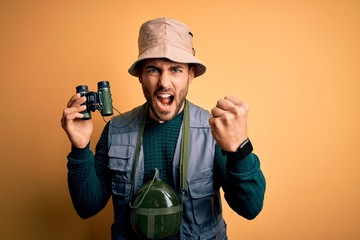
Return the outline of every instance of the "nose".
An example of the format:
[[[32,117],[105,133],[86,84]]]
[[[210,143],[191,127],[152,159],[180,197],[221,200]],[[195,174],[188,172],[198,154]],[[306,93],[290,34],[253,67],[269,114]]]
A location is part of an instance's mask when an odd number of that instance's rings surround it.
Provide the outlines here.
[[[160,76],[159,79],[159,86],[166,88],[170,86],[171,84],[171,74],[167,71],[163,71]]]

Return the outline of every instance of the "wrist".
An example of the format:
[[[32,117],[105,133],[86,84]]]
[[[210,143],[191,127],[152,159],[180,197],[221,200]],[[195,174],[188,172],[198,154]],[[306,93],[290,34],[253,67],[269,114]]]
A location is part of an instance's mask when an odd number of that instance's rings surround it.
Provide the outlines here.
[[[243,159],[247,157],[253,151],[253,147],[249,138],[247,138],[244,142],[240,144],[236,151],[224,151],[226,155],[230,158],[239,159]]]
[[[88,157],[89,156],[90,148],[90,142],[83,148],[79,148],[75,146],[72,145],[70,154],[68,155],[71,157],[75,159],[84,159]]]

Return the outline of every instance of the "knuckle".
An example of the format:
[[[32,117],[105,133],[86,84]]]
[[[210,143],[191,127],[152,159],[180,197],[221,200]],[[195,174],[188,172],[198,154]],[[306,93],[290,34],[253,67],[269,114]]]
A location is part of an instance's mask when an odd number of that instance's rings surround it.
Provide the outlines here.
[[[223,118],[223,121],[225,125],[229,125],[231,123],[234,118],[232,114],[225,114]]]
[[[237,116],[242,117],[243,117],[247,116],[248,110],[248,105],[246,104],[241,105],[243,106],[237,107],[235,111]]]
[[[66,108],[65,110],[64,108],[63,115],[66,116],[70,113],[70,108]]]
[[[212,129],[217,130],[215,129],[219,129],[219,123],[218,119],[212,118],[211,118],[209,123],[210,123]]]
[[[73,119],[73,118],[71,114],[67,114],[66,116],[65,114],[65,120],[68,121]]]

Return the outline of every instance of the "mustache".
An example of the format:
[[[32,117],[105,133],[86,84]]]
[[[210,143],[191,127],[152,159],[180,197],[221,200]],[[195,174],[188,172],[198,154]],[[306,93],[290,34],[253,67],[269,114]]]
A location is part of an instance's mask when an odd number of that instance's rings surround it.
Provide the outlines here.
[[[157,95],[160,93],[172,93],[170,94],[175,95],[174,92],[175,92],[172,88],[158,87],[157,90],[156,88],[154,92],[156,96]]]

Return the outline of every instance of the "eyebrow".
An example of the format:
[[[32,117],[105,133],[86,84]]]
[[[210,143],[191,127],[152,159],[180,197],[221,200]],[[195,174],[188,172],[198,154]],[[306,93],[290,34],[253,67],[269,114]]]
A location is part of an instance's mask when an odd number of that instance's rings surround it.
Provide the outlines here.
[[[162,70],[161,68],[154,65],[149,65],[145,67],[147,68],[145,69],[149,69]],[[181,69],[185,68],[181,65],[172,65],[174,66],[170,66],[169,69]]]
[[[146,66],[146,69],[151,69],[162,70],[160,68],[155,66],[156,65],[150,65]]]
[[[175,65],[170,67],[172,69],[181,69],[185,68],[181,65]]]

